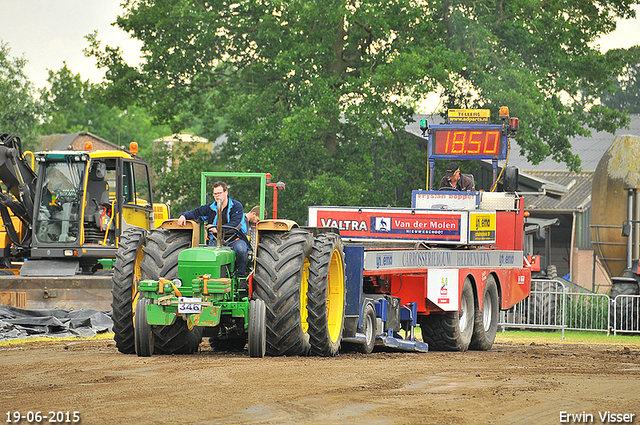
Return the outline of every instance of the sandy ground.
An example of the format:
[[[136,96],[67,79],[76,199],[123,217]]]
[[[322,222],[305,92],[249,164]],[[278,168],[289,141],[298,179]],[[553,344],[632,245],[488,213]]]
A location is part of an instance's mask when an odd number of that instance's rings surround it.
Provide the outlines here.
[[[68,412],[71,421],[76,410],[83,424],[129,424],[164,423],[187,424],[223,423],[254,424],[306,423],[419,424],[551,424],[580,422],[563,415],[583,414],[586,423],[603,423],[599,415],[608,411],[615,414],[628,414],[633,423],[640,423],[640,346],[608,345],[547,344],[516,342],[497,342],[490,352],[443,353],[433,352],[422,354],[390,352],[376,352],[368,356],[352,353],[333,358],[292,357],[252,359],[245,353],[214,353],[203,343],[201,353],[188,356],[158,356],[143,358],[118,353],[112,340],[28,343],[0,348],[0,420],[5,423],[15,413],[42,412],[43,419],[31,423],[50,423]]]

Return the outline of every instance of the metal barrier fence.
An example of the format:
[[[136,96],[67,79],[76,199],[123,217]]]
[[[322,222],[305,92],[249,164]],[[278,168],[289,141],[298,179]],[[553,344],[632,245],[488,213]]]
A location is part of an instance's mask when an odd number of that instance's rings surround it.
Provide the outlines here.
[[[530,296],[507,311],[501,311],[499,326],[504,328],[561,329],[564,338],[564,330],[580,330],[608,332],[611,325],[610,318],[611,304],[607,295],[584,292],[571,292],[565,284],[558,280],[552,280],[532,279],[532,288]]]
[[[640,333],[640,295],[619,295],[612,301],[613,317],[613,331],[615,336],[619,332],[625,333],[627,332]]]

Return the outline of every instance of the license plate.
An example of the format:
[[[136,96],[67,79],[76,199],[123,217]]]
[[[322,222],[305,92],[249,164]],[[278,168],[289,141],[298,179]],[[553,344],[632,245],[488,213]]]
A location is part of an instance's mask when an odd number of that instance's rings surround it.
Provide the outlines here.
[[[202,313],[202,305],[198,304],[203,300],[198,297],[179,297],[178,312],[183,314],[196,313]]]

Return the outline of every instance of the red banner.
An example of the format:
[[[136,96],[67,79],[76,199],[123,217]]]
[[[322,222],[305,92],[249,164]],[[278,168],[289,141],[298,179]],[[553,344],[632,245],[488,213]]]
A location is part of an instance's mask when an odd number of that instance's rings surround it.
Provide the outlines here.
[[[462,212],[453,212],[442,213],[436,212],[431,214],[421,213],[414,213],[410,210],[405,211],[393,210],[345,210],[314,208],[310,213],[310,225],[313,226],[338,228],[343,237],[396,239],[416,239],[434,241],[459,242],[461,238]]]

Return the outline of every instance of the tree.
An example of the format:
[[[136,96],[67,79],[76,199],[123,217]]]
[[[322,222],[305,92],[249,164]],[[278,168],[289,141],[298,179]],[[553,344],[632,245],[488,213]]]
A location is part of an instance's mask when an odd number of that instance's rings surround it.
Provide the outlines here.
[[[48,81],[52,88],[41,90],[41,99],[46,109],[46,119],[39,128],[40,134],[72,133],[80,131],[87,131],[118,145],[129,146],[130,142],[134,141],[138,143],[140,148],[140,156],[148,158],[152,152],[152,143],[154,139],[170,134],[170,128],[165,125],[154,125],[152,118],[145,109],[132,104],[123,110],[114,106],[107,105],[103,87],[83,80],[79,74],[74,74],[65,64],[58,72],[49,71]]]
[[[200,173],[204,171],[222,171],[221,167],[216,167],[217,158],[213,153],[205,151],[188,144],[171,147],[159,145],[154,147],[153,155],[151,157],[150,164],[156,172],[156,177],[154,187],[154,202],[162,202],[170,204],[172,217],[177,217],[180,213],[194,208],[201,205],[200,196]]]
[[[160,119],[171,122],[188,110],[194,116],[225,117],[228,142],[223,153],[231,169],[270,171],[289,185],[282,204],[291,218],[302,219],[308,204],[340,203],[365,205],[408,204],[409,189],[421,187],[426,166],[423,147],[402,132],[421,100],[443,87],[446,107],[485,107],[497,118],[500,105],[508,105],[521,120],[518,141],[524,153],[534,164],[549,156],[579,171],[580,159],[571,152],[569,137],[589,134],[588,128],[612,131],[628,122],[622,113],[598,104],[598,97],[625,65],[618,55],[602,54],[588,45],[600,35],[613,31],[616,19],[633,17],[635,0],[601,0],[597,2],[523,0],[518,2],[453,0],[420,1],[392,0],[387,2],[311,0],[224,1],[216,0],[126,1],[126,11],[116,24],[142,42],[145,61],[139,70],[125,65],[117,48],[100,49],[96,38],[89,50],[108,71],[113,99],[135,91]]]
[[[613,53],[628,57],[627,63],[621,75],[613,81],[613,87],[602,96],[602,103],[609,108],[627,112],[627,113],[640,114],[640,46],[636,46],[629,49],[616,49]]]
[[[23,71],[26,62],[25,58],[11,58],[9,45],[0,41],[0,132],[18,135],[22,141],[24,149],[33,149],[37,141],[36,127],[42,111],[41,105],[34,99],[34,91],[32,83],[28,80]]]

